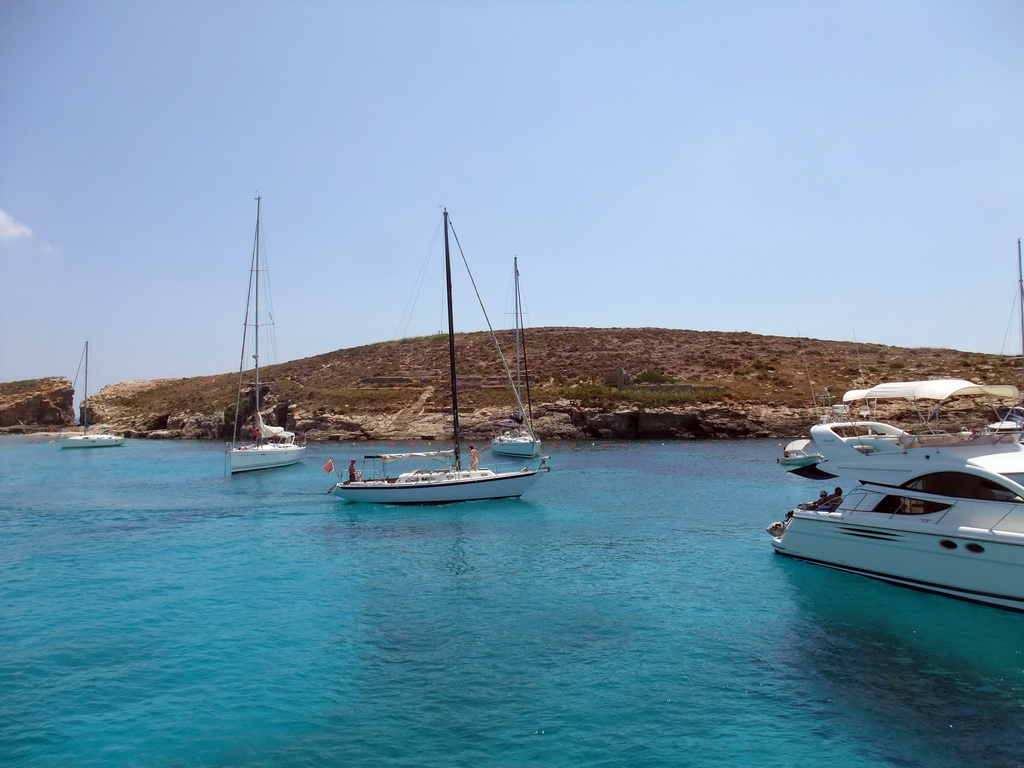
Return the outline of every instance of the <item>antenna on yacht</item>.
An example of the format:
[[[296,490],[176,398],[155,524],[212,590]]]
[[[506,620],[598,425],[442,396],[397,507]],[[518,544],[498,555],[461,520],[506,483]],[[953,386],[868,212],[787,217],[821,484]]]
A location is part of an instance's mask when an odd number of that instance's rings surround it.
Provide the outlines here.
[[[857,356],[859,376],[860,378],[859,383],[865,383],[863,366],[860,353],[859,341],[858,341],[855,328],[851,328],[852,332]]]
[[[806,352],[803,345],[803,339],[798,336],[799,348],[798,353],[803,363],[808,382],[809,391],[812,401],[812,406],[815,410],[815,414],[822,418],[827,414],[827,406],[824,410],[823,414],[818,414],[819,397],[814,390],[814,385],[813,381],[806,357]]]

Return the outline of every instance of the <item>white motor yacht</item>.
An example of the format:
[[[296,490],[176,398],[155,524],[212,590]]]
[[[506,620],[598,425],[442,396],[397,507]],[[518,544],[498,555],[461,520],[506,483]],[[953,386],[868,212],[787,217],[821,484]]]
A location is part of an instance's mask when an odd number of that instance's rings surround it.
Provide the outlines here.
[[[911,432],[880,422],[823,423],[811,427],[813,443],[824,458],[814,468],[820,477],[832,477],[850,490],[834,504],[801,504],[768,529],[776,553],[900,585],[980,603],[1024,612],[1024,447],[1014,433],[942,431],[937,406],[954,397],[967,396],[1019,399],[1020,393],[1014,385],[986,386],[960,380],[891,383],[850,394],[863,399],[900,398],[929,406],[922,428]]]

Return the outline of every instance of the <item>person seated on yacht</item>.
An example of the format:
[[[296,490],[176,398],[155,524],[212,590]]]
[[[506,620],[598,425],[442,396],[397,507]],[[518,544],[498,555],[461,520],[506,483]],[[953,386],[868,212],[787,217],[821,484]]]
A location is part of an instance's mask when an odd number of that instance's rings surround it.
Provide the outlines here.
[[[816,510],[823,504],[824,504],[829,495],[826,490],[822,490],[817,500],[810,502],[804,502],[799,504],[798,507],[804,509]]]
[[[829,511],[833,510],[841,503],[843,494],[841,487],[836,487],[834,491],[831,495],[827,495],[825,499],[818,502],[816,509],[820,511]]]

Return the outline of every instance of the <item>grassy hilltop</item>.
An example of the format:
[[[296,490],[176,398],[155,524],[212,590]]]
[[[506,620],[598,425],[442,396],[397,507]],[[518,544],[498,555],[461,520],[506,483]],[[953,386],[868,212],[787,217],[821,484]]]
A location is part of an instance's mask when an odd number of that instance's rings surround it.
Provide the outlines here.
[[[761,403],[799,407],[811,404],[811,383],[818,394],[826,389],[837,398],[848,389],[886,381],[947,377],[964,378],[983,383],[1014,382],[1020,374],[1004,356],[939,349],[911,349],[873,344],[757,335],[744,332],[720,332],[643,328],[535,328],[527,332],[527,359],[533,403],[571,400],[589,408],[614,408],[622,404],[669,406],[702,401]],[[272,383],[274,398],[305,410],[375,413],[408,406],[432,386],[431,401],[440,408],[446,403],[447,336],[439,335],[365,345],[266,367],[261,378]],[[237,372],[213,376],[161,381],[125,397],[119,404],[143,411],[216,410],[234,403]],[[506,379],[489,333],[477,332],[457,335],[461,407],[468,409],[507,405],[510,401]],[[715,389],[682,390],[673,386],[619,389],[605,380],[609,373],[622,368],[638,382],[687,384]],[[511,330],[497,333],[510,367],[514,367],[514,343]]]

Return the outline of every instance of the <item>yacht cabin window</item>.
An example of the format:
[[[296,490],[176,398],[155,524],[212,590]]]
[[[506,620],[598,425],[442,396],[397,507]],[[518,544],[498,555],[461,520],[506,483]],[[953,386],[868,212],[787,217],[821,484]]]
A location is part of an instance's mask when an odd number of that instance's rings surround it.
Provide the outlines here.
[[[937,502],[894,495],[887,495],[870,511],[887,514],[894,514],[917,515],[938,512],[948,509],[951,505]]]
[[[1016,492],[985,478],[962,472],[940,472],[923,476],[906,483],[901,487],[933,494],[961,498],[1018,503],[1024,503],[1024,501]]]

